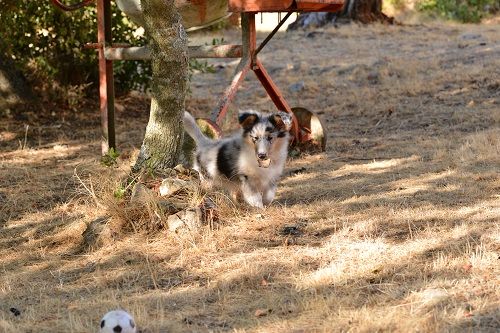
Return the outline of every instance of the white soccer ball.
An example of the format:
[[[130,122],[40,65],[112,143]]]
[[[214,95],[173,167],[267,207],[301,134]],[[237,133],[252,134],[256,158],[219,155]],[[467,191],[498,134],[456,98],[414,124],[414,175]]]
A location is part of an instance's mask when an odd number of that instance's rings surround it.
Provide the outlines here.
[[[136,333],[136,327],[135,322],[133,318],[130,314],[125,311],[121,310],[114,310],[105,314],[102,319],[100,323],[100,333]]]

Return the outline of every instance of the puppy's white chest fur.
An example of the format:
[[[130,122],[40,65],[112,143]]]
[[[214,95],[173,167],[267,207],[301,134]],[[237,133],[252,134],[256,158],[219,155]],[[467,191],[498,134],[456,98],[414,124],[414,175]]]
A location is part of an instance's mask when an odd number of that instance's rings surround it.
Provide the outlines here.
[[[254,186],[258,188],[261,192],[271,183],[276,183],[282,173],[287,152],[285,148],[285,152],[278,152],[277,154],[273,154],[270,160],[270,164],[268,168],[260,167],[252,150],[242,153],[238,162],[242,174],[248,177],[248,181],[254,182]]]

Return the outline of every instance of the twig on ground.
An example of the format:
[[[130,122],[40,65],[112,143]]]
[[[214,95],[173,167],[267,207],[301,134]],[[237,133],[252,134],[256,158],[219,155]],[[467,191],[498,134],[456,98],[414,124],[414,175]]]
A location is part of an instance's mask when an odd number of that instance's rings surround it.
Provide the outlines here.
[[[90,184],[90,188],[87,186],[77,173],[75,167],[74,174],[74,175],[76,178],[85,189],[90,195],[93,198],[96,205],[101,208],[105,208],[105,206],[100,203],[95,193],[92,182],[91,183],[90,174],[89,176]]]

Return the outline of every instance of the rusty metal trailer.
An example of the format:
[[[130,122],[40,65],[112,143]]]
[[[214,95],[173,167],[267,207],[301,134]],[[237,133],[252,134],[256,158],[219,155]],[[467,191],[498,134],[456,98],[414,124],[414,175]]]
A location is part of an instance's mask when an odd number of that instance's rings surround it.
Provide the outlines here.
[[[324,150],[326,143],[326,134],[321,121],[316,114],[302,107],[291,108],[259,59],[258,55],[293,12],[339,12],[342,8],[345,0],[179,0],[175,0],[176,5],[179,9],[187,27],[202,26],[213,22],[229,13],[239,13],[241,17],[242,45],[189,46],[188,51],[189,58],[241,58],[230,84],[226,89],[209,117],[201,120],[216,133],[220,133],[219,125],[224,117],[232,100],[245,77],[250,71],[254,72],[278,110],[290,113],[293,117],[292,133],[295,144],[303,144],[307,147]],[[111,24],[111,7],[110,0],[87,0],[71,5],[65,5],[59,0],[51,0],[58,7],[69,12],[97,2],[98,43],[88,43],[87,47],[98,49],[99,55],[99,87],[102,136],[102,153],[105,154],[109,148],[116,148],[114,118],[114,99],[113,60],[148,60],[152,57],[148,48],[112,43]],[[274,29],[257,47],[255,16],[262,12],[277,12],[286,14],[278,23]],[[140,0],[116,0],[118,7],[139,24],[141,20]]]

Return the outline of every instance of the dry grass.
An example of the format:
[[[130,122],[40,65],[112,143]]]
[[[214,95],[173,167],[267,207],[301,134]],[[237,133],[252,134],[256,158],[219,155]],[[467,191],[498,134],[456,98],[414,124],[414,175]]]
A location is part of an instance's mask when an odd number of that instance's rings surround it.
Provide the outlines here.
[[[228,204],[221,211],[218,227],[183,233],[128,231],[114,222],[130,219],[113,199],[103,200],[126,174],[147,120],[143,99],[132,97],[121,98],[118,113],[118,141],[123,153],[116,168],[105,168],[98,163],[99,142],[97,120],[65,119],[41,120],[28,113],[30,126],[24,150],[19,149],[26,133],[23,121],[5,118],[0,129],[0,269],[0,332],[94,332],[103,313],[118,306],[131,311],[143,332],[328,332],[332,331],[463,332],[496,332],[500,327],[499,299],[500,209],[500,94],[500,27],[494,24],[481,26],[455,25],[350,27],[278,36],[262,54],[262,60],[292,105],[304,106],[321,113],[328,127],[329,141],[326,153],[290,160],[274,205],[262,212]],[[215,75],[199,74],[194,77],[189,108],[194,113],[209,112],[233,68],[230,64]],[[232,108],[273,108],[253,78],[245,81]],[[91,221],[106,219],[115,229],[105,241],[88,246],[84,234]],[[296,94],[287,90],[288,86],[303,79],[306,88]],[[11,306],[21,311],[20,317],[8,312]],[[478,34],[470,40],[463,34]],[[223,37],[231,42],[233,33]]]

